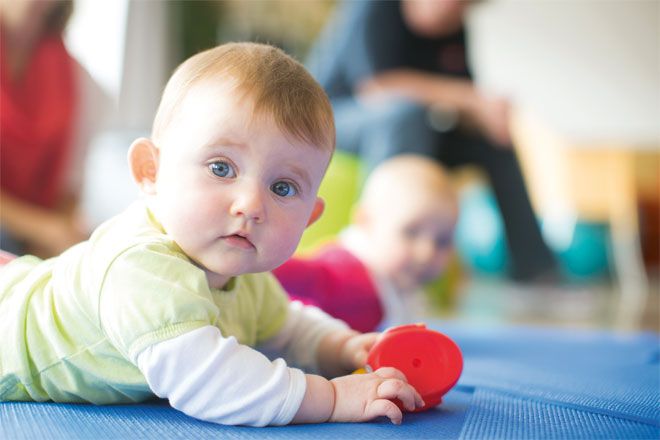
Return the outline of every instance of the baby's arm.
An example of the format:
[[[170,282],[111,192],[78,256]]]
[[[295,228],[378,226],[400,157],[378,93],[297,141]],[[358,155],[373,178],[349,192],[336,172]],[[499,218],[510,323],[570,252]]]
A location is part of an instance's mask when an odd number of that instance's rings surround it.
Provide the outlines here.
[[[401,413],[394,403],[382,399],[399,398],[409,409],[422,400],[406,382],[402,374],[392,369],[380,369],[376,373],[340,377],[331,381],[317,375],[305,375],[298,369],[288,368],[282,359],[271,362],[259,352],[239,343],[232,337],[224,338],[217,327],[206,326],[147,348],[137,356],[136,362],[153,392],[160,397],[168,399],[173,407],[195,418],[222,424],[256,426],[333,421],[363,421],[382,415],[390,417],[393,422],[400,423]]]
[[[401,423],[402,412],[390,399],[397,398],[403,402],[405,408],[411,410],[423,406],[422,398],[407,382],[405,376],[394,368],[382,368],[373,373],[338,377],[329,381],[321,376],[306,374],[306,392],[302,403],[291,423],[313,423],[329,421],[340,422],[355,422],[369,420],[378,416],[387,416],[395,423]],[[290,305],[286,323],[277,336],[262,346],[265,351],[284,351],[289,359],[320,372],[325,376],[330,377],[345,375],[366,364],[367,353],[377,338],[377,333],[361,334],[350,329],[343,323],[330,317],[319,309],[294,302]]]
[[[263,355],[254,349],[238,343],[234,337],[224,338],[219,329],[212,326],[205,326],[147,348],[138,355],[136,362],[153,392],[160,397],[168,399],[173,407],[195,418],[222,424],[262,426],[288,424],[297,411],[305,393],[305,376],[300,370],[288,367],[282,358],[271,362]]]
[[[367,374],[358,374],[339,377],[329,381],[319,376],[307,375],[307,389],[302,403],[291,423],[344,422],[360,422],[367,421],[380,416],[387,416],[394,424],[400,424],[402,419],[402,413],[398,406],[390,399],[398,399],[402,402],[405,409],[411,411],[424,405],[422,398],[406,380],[405,376],[398,370],[386,367]]]
[[[372,373],[337,377],[329,381],[319,376],[307,375],[307,389],[301,406],[292,422],[299,423],[324,421],[341,422],[360,422],[369,420],[379,416],[387,416],[394,424],[401,424],[402,412],[390,399],[399,399],[407,410],[411,411],[424,405],[422,398],[414,388],[408,384],[404,374],[393,368],[382,368]],[[321,371],[327,376],[332,377],[346,374],[366,365],[367,355],[377,338],[377,333],[362,334],[348,329],[341,329],[327,334],[320,340],[316,352]]]

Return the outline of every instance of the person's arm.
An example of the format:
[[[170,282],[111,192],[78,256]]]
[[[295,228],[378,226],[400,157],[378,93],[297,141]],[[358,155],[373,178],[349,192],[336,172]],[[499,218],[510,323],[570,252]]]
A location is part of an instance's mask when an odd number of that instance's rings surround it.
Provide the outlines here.
[[[289,307],[285,324],[276,336],[262,344],[259,349],[271,353],[284,352],[288,359],[318,371],[326,377],[336,377],[329,381],[322,376],[306,374],[306,391],[299,409],[291,423],[348,422],[366,421],[379,416],[387,416],[395,423],[401,423],[402,413],[389,399],[399,398],[409,411],[424,404],[418,393],[407,383],[404,375],[395,369],[381,369],[374,373],[343,376],[365,366],[368,352],[378,337],[377,333],[361,334],[347,328],[345,324],[329,316],[315,307],[305,306],[298,302],[292,302]]]
[[[260,426],[271,425],[281,425],[289,423],[298,410],[306,390],[306,379],[302,371],[288,367],[282,358],[271,362],[264,355],[249,347],[238,343],[234,337],[225,338],[217,327],[206,326],[148,347],[137,355],[136,364],[145,377],[151,389],[157,396],[168,399],[173,407],[195,418],[220,424]]]
[[[450,109],[466,113],[471,112],[478,98],[471,81],[466,79],[447,76],[410,69],[399,68],[385,71],[361,82],[358,88],[360,93],[365,99],[382,94],[401,96],[426,105],[440,104]]]
[[[403,416],[401,410],[392,400],[396,399],[400,400],[406,410],[411,411],[424,406],[424,402],[419,394],[407,381],[404,375],[398,370],[388,367],[379,369],[372,373],[343,376],[328,381],[320,376],[307,375],[307,388],[302,402],[299,409],[291,423],[348,422],[364,422],[380,416],[388,417],[395,424],[400,424]]]
[[[337,3],[336,10],[333,18],[329,20],[325,28],[315,43],[306,62],[306,66],[331,98],[346,97],[354,94],[357,84],[362,80],[369,77],[382,70],[394,66],[401,55],[404,48],[396,32],[403,27],[396,2],[342,1]]]
[[[339,352],[345,341],[358,333],[349,329],[344,322],[331,317],[320,309],[313,306],[307,306],[298,301],[293,301],[288,304],[286,319],[281,329],[271,338],[261,343],[257,349],[272,359],[278,356],[283,356],[288,362],[309,372],[319,373],[325,376],[332,377],[349,372],[364,365],[349,365],[343,368],[336,365],[339,360]]]
[[[49,210],[21,200],[4,192],[0,192],[0,225],[18,239],[26,242],[29,247],[39,250],[46,256],[55,255],[65,250],[69,247],[87,238],[85,230],[75,214],[75,203],[72,201],[62,208],[62,211]]]
[[[438,106],[444,109],[457,112],[468,123],[474,125],[486,136],[499,145],[508,145],[510,141],[508,125],[509,106],[505,99],[487,96],[480,92],[470,80],[409,69],[392,69],[374,76],[361,82],[358,88],[361,98],[367,102],[382,99],[389,96],[396,96],[403,97],[428,106]]]
[[[402,415],[398,407],[388,399],[400,399],[408,410],[423,406],[422,397],[405,381],[403,374],[392,368],[385,368],[369,374],[346,376],[329,381],[321,376],[305,375],[299,370],[287,367],[282,358],[271,362],[257,351],[237,343],[234,337],[224,338],[216,327],[205,326],[174,338],[148,347],[138,354],[135,361],[153,392],[160,397],[168,399],[173,407],[195,418],[220,424],[260,426],[292,423],[347,422],[365,421],[380,416],[387,416],[395,423],[400,423]]]
[[[397,406],[386,400],[400,392],[404,397],[407,409],[413,409],[417,406],[422,406],[421,399],[415,390],[408,385],[402,373],[394,369],[380,369],[377,374],[344,376],[366,365],[368,352],[378,338],[378,333],[360,333],[349,329],[341,322],[331,317],[315,307],[305,306],[297,301],[290,305],[285,324],[276,336],[259,347],[267,352],[284,351],[287,357],[319,372],[326,377],[335,377],[329,382],[320,376],[306,375],[307,388],[301,408],[291,423],[314,423],[327,420],[323,418],[328,414],[329,421],[365,421],[377,416],[387,416],[395,423],[401,423],[401,413]]]

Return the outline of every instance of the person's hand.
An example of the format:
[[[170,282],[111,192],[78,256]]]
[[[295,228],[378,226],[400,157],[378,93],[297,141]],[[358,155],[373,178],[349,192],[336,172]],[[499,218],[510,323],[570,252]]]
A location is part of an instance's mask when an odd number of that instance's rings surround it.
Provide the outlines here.
[[[380,335],[380,333],[365,333],[355,335],[347,339],[341,348],[339,356],[341,364],[346,371],[353,371],[366,365],[368,353]]]
[[[392,70],[377,74],[361,82],[358,87],[358,95],[367,99],[371,96],[376,96],[386,94],[403,94],[407,87],[411,79],[409,73],[399,70]]]
[[[329,421],[334,422],[364,422],[380,416],[386,416],[395,424],[400,424],[403,416],[401,410],[392,400],[397,399],[402,402],[403,407],[410,412],[425,405],[419,394],[407,381],[403,373],[392,367],[383,367],[372,373],[364,374],[357,374],[339,377],[330,381],[334,388],[335,394],[335,403]]]
[[[468,80],[448,77],[410,69],[393,69],[378,74],[363,81],[358,88],[358,99],[367,104],[381,105],[382,101],[393,97],[406,98],[423,105],[435,105],[458,112],[466,118],[468,124],[472,125],[494,144],[504,147],[510,146],[509,119],[509,103],[505,98],[489,96],[477,90],[473,83]]]
[[[326,377],[335,377],[345,375],[365,366],[368,352],[375,342],[379,335],[378,333],[370,333],[362,334],[353,330],[345,330],[332,332],[327,335],[321,340],[318,350],[318,360],[321,373]]]
[[[416,102],[429,104],[428,100],[429,90],[432,85],[431,77],[428,74],[410,69],[392,69],[375,75],[361,82],[358,87],[358,99],[367,104],[376,104],[386,99],[397,98],[406,98]]]
[[[88,238],[88,234],[83,221],[79,216],[60,213],[53,213],[43,218],[40,223],[39,228],[31,237],[28,241],[29,252],[40,257],[48,257],[57,255],[72,246]]]
[[[502,147],[507,147],[511,145],[511,141],[509,127],[509,114],[510,107],[508,101],[499,97],[492,97],[477,93],[472,109],[468,116],[471,120],[482,133],[486,137],[496,145]]]

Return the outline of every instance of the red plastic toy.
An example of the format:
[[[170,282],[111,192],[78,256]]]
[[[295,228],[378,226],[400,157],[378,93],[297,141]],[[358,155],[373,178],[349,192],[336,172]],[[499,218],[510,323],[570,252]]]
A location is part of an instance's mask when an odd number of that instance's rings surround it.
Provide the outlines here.
[[[394,367],[403,372],[411,385],[418,391],[426,405],[414,412],[423,411],[436,406],[441,403],[443,395],[447,393],[457,382],[462,371],[463,363],[461,351],[457,345],[449,338],[443,334],[426,328],[425,324],[411,324],[391,328],[384,332],[369,353],[367,361],[368,367],[373,371],[381,367]],[[403,409],[399,401],[395,402]]]

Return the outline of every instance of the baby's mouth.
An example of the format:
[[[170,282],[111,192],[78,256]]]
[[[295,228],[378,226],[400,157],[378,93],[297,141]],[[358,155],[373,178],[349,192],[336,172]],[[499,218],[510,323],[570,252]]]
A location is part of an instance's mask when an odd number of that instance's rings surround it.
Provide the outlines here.
[[[232,235],[223,236],[222,238],[224,242],[230,246],[235,247],[240,249],[249,250],[255,249],[254,244],[250,241],[248,237],[238,234],[230,234]]]

